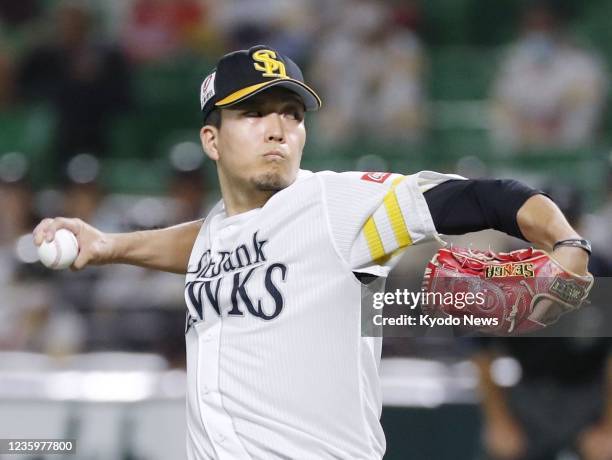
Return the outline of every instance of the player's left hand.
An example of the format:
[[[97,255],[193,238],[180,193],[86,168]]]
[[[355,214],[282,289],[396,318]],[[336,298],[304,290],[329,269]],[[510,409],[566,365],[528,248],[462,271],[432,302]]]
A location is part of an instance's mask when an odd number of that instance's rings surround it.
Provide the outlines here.
[[[561,266],[565,269],[578,275],[583,276],[587,274],[589,257],[586,251],[582,249],[568,246],[561,246],[554,250],[551,254],[554,259],[558,261]]]
[[[599,423],[590,427],[581,434],[578,440],[578,446],[580,453],[585,460],[612,460],[612,423]]]

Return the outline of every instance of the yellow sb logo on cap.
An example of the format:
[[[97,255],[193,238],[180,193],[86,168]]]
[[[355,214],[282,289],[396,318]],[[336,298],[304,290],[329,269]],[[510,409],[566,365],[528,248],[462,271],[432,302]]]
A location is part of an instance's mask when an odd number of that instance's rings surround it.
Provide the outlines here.
[[[267,77],[276,77],[287,78],[285,66],[282,62],[276,59],[276,52],[269,50],[259,50],[253,53],[253,58],[256,62],[254,65],[255,69],[262,72],[262,76]]]

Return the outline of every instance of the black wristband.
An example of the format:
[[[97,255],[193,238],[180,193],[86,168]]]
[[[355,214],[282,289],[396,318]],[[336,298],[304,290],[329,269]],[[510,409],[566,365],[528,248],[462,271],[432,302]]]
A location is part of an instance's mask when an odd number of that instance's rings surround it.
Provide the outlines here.
[[[561,246],[574,247],[582,249],[590,255],[592,254],[592,249],[590,241],[585,239],[575,238],[568,239],[557,241],[553,246],[553,251]]]

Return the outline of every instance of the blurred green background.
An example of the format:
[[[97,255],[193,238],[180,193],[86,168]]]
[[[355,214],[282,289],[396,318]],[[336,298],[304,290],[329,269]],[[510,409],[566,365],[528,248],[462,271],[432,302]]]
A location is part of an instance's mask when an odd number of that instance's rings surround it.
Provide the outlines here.
[[[585,192],[591,209],[604,201],[612,128],[610,109],[605,108],[600,136],[587,147],[567,150],[547,149],[502,155],[491,144],[487,115],[487,103],[496,69],[504,48],[516,35],[519,12],[524,2],[505,0],[494,3],[476,0],[433,0],[419,3],[420,18],[417,33],[423,42],[428,66],[425,84],[430,113],[427,131],[422,142],[405,144],[370,139],[367,133],[360,139],[333,145],[318,141],[316,126],[311,127],[302,167],[313,169],[366,169],[377,166],[390,170],[405,172],[427,169],[456,171],[460,160],[475,157],[479,166],[493,173],[512,175],[545,173],[577,186]],[[232,45],[220,38],[213,47],[205,43],[198,48],[187,49],[154,62],[139,62],[132,65],[132,104],[129,110],[113,117],[110,129],[108,153],[102,158],[102,183],[111,191],[134,193],[163,193],[168,173],[167,157],[172,146],[184,141],[199,143],[198,132],[201,123],[198,104],[199,84],[212,69],[216,58]],[[43,101],[27,102],[16,99],[0,108],[0,154],[15,151],[25,153],[32,161],[31,179],[37,187],[49,185],[57,165],[53,157],[48,154],[56,121],[53,109]],[[570,29],[585,46],[596,50],[609,68],[612,61],[612,33],[607,23],[612,14],[612,3],[600,0],[586,2],[568,1],[559,3],[571,18]],[[36,32],[6,26],[2,29],[3,49],[16,59],[28,49]],[[207,180],[215,182],[214,166],[207,163]],[[97,19],[108,29],[108,19],[99,7]],[[41,17],[58,2],[43,2]],[[308,79],[309,63],[307,53],[302,61]],[[312,48],[325,44],[314,42]],[[376,158],[363,157],[372,153]],[[90,2],[96,11],[96,2]],[[402,2],[387,2],[394,5]]]

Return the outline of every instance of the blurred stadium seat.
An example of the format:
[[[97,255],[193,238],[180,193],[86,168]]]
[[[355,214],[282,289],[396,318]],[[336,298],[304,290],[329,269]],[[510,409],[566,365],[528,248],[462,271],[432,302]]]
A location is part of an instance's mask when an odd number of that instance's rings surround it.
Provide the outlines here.
[[[143,371],[158,372],[168,369],[168,363],[162,356],[149,353],[121,352],[90,352],[88,353],[78,354],[68,357],[65,363],[65,367],[70,370],[91,371],[117,371],[132,372]]]
[[[26,371],[35,369],[37,372],[50,371],[58,368],[58,362],[46,354],[21,351],[0,351],[0,372],[11,372]]]

